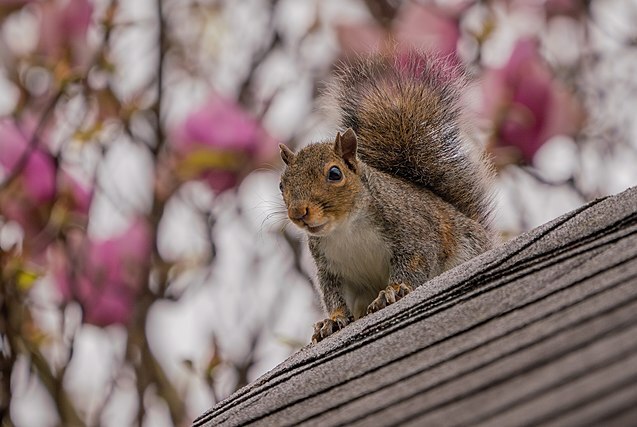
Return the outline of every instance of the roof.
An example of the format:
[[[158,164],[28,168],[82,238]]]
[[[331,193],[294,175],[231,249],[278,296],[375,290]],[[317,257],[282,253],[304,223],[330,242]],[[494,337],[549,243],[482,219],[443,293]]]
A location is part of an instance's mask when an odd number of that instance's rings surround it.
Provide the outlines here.
[[[319,344],[306,346],[267,374],[233,394],[196,420],[194,426],[240,425],[252,422],[265,425],[447,425],[624,425],[637,422],[637,186],[617,196],[597,200],[536,229],[429,281],[399,302],[354,323]]]

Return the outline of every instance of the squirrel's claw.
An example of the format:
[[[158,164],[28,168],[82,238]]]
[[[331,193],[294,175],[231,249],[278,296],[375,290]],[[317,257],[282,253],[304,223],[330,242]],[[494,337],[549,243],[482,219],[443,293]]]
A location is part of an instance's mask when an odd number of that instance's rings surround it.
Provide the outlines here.
[[[350,323],[352,320],[344,316],[337,316],[339,317],[329,318],[315,323],[314,328],[314,332],[312,338],[312,342],[315,344],[320,341],[338,331],[342,329]]]
[[[380,310],[388,305],[392,304],[401,299],[413,290],[409,285],[402,283],[395,283],[388,286],[383,290],[380,291],[378,297],[370,303],[367,309],[367,314],[370,314]]]

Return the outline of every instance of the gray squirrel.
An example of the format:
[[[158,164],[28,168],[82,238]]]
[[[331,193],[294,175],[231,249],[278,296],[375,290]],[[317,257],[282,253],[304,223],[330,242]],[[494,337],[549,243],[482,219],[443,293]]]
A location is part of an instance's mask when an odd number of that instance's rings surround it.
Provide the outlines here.
[[[281,156],[286,166],[282,174],[280,187],[290,220],[308,233],[310,250],[318,268],[318,286],[327,318],[315,324],[312,341],[316,343],[361,317],[379,310],[401,298],[433,277],[491,248],[495,239],[491,225],[493,172],[484,154],[468,136],[461,99],[466,80],[460,71],[435,55],[413,51],[406,54],[389,53],[362,58],[341,67],[327,87],[323,97],[328,107],[339,116],[341,130],[333,140],[310,144],[295,153],[281,143]]]

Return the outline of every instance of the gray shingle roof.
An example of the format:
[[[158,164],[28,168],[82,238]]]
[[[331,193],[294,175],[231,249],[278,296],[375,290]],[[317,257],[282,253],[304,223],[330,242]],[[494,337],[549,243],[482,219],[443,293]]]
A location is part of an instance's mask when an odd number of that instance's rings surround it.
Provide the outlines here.
[[[360,320],[320,344],[303,349],[253,383],[240,390],[196,420],[194,426],[239,425],[254,422],[265,425],[455,425],[637,425],[637,187],[619,195],[599,200],[557,219],[428,282],[400,302]]]

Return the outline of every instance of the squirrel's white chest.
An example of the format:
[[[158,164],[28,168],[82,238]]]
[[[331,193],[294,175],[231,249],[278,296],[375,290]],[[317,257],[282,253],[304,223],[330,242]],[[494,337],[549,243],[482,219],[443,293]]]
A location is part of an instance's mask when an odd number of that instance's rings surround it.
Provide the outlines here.
[[[331,270],[341,278],[345,297],[350,308],[355,312],[366,307],[377,296],[379,291],[383,289],[388,285],[391,253],[387,244],[373,224],[362,219],[350,224],[344,224],[328,236],[321,240],[321,248],[328,261]]]

